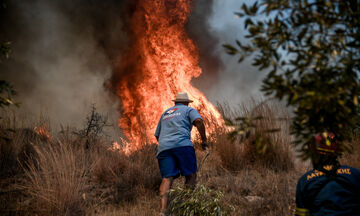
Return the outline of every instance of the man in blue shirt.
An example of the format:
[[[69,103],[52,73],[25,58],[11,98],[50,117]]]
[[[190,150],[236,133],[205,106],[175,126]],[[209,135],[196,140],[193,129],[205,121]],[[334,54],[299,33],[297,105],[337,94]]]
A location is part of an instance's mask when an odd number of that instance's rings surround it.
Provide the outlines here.
[[[314,169],[308,172],[301,177],[298,182],[296,192],[296,210],[295,214],[299,216],[308,215],[318,216],[322,215],[331,216],[339,215],[343,216],[347,215],[356,216],[360,216],[360,170],[347,166],[340,165],[337,159],[337,155],[339,154],[339,148],[337,144],[333,133],[324,132],[315,136],[311,148],[313,152],[311,160],[312,159]]]
[[[162,177],[162,182],[160,187],[161,205],[161,216],[165,215],[167,210],[168,192],[170,190],[173,180],[181,175],[185,177],[185,185],[194,186],[196,182],[197,165],[195,151],[191,139],[191,132],[193,124],[197,128],[201,136],[203,149],[208,147],[203,120],[197,110],[187,105],[193,101],[189,99],[187,93],[183,93],[179,92],[174,101],[176,105],[168,109],[162,114],[156,129],[155,136],[158,141],[158,146],[157,157]]]

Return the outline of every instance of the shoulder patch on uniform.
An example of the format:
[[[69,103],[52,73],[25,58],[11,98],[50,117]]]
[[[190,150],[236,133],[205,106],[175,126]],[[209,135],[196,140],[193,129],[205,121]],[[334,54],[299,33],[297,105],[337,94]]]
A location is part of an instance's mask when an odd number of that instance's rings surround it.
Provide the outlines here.
[[[346,174],[351,175],[351,172],[349,168],[340,168],[337,170],[337,174]]]
[[[322,172],[317,170],[313,170],[315,171],[313,172],[309,174],[308,174],[306,178],[308,179],[306,180],[309,180],[315,177],[323,176],[325,174]]]

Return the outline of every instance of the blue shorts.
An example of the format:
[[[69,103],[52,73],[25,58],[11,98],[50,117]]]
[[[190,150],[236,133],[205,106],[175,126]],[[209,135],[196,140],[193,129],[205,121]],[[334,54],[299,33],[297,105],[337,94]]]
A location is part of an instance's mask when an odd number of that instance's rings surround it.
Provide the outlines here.
[[[180,176],[180,174],[183,176],[187,176],[193,173],[197,173],[197,163],[196,158],[195,151],[193,146],[187,146],[183,147],[180,147],[163,151],[157,156],[159,166],[162,178],[172,177],[176,178]]]

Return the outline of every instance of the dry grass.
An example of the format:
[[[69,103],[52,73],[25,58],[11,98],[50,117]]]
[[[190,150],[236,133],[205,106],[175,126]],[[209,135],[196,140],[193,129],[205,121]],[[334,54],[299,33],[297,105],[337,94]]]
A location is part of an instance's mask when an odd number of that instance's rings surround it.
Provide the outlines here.
[[[295,193],[295,189],[296,181],[299,176],[295,171],[289,172],[277,172],[261,167],[254,167],[251,169],[245,169],[236,173],[228,173],[224,175],[210,177],[207,183],[210,187],[219,189],[225,192],[225,198],[227,203],[230,203],[236,207],[235,215],[291,215],[294,209]]]
[[[31,129],[24,128],[26,129],[9,130],[7,129],[0,129],[0,175],[4,177],[14,176],[15,175],[22,172],[22,169],[20,165],[19,161],[24,162],[28,160],[30,155],[34,155],[35,153],[32,143],[37,143],[41,145],[46,141],[42,137],[38,135]]]
[[[144,194],[149,193],[156,197],[156,192],[161,182],[161,178],[158,172],[157,162],[155,156],[155,146],[151,145],[148,145],[128,156],[118,151],[104,151],[100,154],[98,154],[93,158],[95,162],[92,169],[92,175],[94,183],[98,185],[102,185],[103,196],[107,197],[107,203],[113,203],[118,204],[122,202],[133,202]]]
[[[25,168],[25,178],[23,182],[20,186],[24,190],[26,194],[32,197],[31,205],[32,211],[37,214],[44,215],[84,215],[86,211],[86,204],[83,195],[87,186],[86,169],[86,163],[84,150],[73,148],[72,143],[68,143],[54,142],[49,145],[40,147],[38,146],[34,146],[37,156],[35,160],[27,164],[27,168]]]
[[[232,215],[266,215],[270,216],[281,215],[293,215],[295,204],[295,200],[296,184],[298,179],[306,169],[302,164],[297,165],[296,168],[285,170],[276,170],[267,168],[258,163],[251,165],[244,166],[236,171],[218,165],[223,163],[221,157],[217,151],[212,151],[211,155],[205,163],[201,173],[200,182],[215,190],[223,191],[225,195],[225,202],[234,206],[236,210]],[[201,151],[196,154],[201,158],[203,154]]]
[[[114,206],[108,206],[101,209],[97,211],[98,212],[93,215],[106,216],[157,216],[159,212],[160,206],[159,202],[160,198],[156,197],[155,198],[153,194],[143,194],[142,196],[137,199],[136,203],[123,203],[122,205]]]
[[[360,132],[357,132],[353,138],[350,144],[351,147],[352,145],[352,153],[346,153],[341,157],[340,162],[342,164],[347,165],[360,169]]]
[[[157,197],[157,192],[161,179],[159,175],[155,155],[155,145],[149,145],[129,156],[117,151],[109,150],[110,145],[97,140],[90,149],[84,149],[84,139],[78,137],[70,127],[63,129],[60,134],[49,139],[35,133],[33,129],[0,130],[2,138],[0,144],[0,170],[1,174],[0,183],[0,215],[99,215],[103,209],[113,209],[117,211],[121,205],[122,212],[134,212],[131,207],[142,200],[144,196],[151,197]]]
[[[32,159],[28,156],[35,156],[35,151],[31,143],[37,143],[41,146],[44,142],[44,139],[36,134],[33,130],[25,128],[23,129],[5,129],[5,124],[0,126],[0,191],[0,215],[13,215],[18,214],[23,215],[22,203],[27,201],[29,197],[23,196],[23,191],[18,188],[17,186],[24,177],[24,170],[21,164],[30,163]]]
[[[240,138],[234,137],[234,141],[230,141],[227,136],[223,131],[225,130],[220,131],[216,141],[215,147],[221,158],[223,166],[234,172],[247,166],[252,166],[256,164],[275,170],[289,170],[294,168],[293,156],[293,152],[290,146],[291,139],[289,135],[289,115],[286,109],[278,105],[271,103],[257,103],[253,101],[251,104],[241,106],[239,110],[235,111],[227,109],[222,113],[230,113],[230,116],[224,116],[228,119],[232,120],[241,117],[245,119],[253,125],[248,128],[244,128],[246,135],[242,135]],[[279,129],[279,131],[273,132],[268,132],[275,129]],[[262,148],[258,147],[266,147],[266,151]]]
[[[147,145],[142,149],[129,155],[116,151],[109,150],[110,144],[106,141],[99,139],[93,142],[90,149],[84,149],[84,139],[78,137],[70,127],[64,129],[57,135],[53,135],[51,140],[34,133],[33,129],[16,128],[5,122],[0,128],[0,136],[7,138],[0,141],[0,215],[102,215],[106,216],[119,215],[133,215],[146,216],[157,215],[160,206],[159,202],[158,189],[161,179],[156,158],[154,145]],[[250,135],[244,139],[239,139],[234,142],[230,142],[223,128],[211,137],[211,153],[198,175],[198,182],[212,189],[224,192],[224,202],[235,207],[235,212],[231,215],[293,215],[295,204],[295,189],[298,178],[307,170],[311,168],[301,161],[295,162],[293,151],[290,146],[291,139],[288,133],[288,113],[279,106],[269,103],[258,103],[253,102],[247,106],[243,106],[236,110],[225,110],[231,119],[240,116],[263,116],[252,122],[256,125],[250,131]],[[360,136],[356,136],[353,141],[355,147],[353,155],[344,155],[342,163],[360,168],[360,145]],[[268,149],[266,154],[259,154],[254,141],[257,135],[267,140]],[[204,152],[197,148],[198,162],[204,156]],[[275,128],[281,128],[281,132],[267,133],[266,131]],[[175,185],[182,185],[184,179],[176,179]],[[284,120],[279,121],[279,117],[285,117]],[[15,129],[10,132],[7,128]]]

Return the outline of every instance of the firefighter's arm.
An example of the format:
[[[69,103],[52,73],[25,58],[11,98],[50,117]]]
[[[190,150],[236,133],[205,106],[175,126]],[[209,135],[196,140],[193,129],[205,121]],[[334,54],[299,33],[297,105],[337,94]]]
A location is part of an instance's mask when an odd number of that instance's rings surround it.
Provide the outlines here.
[[[193,123],[195,127],[196,127],[200,134],[202,141],[202,148],[205,150],[208,146],[205,130],[205,126],[202,119],[198,118],[199,119],[195,119]]]
[[[296,193],[296,206],[295,215],[298,216],[310,216],[310,210],[305,207],[303,195],[304,192],[302,186],[302,179],[300,179],[297,184]]]

